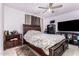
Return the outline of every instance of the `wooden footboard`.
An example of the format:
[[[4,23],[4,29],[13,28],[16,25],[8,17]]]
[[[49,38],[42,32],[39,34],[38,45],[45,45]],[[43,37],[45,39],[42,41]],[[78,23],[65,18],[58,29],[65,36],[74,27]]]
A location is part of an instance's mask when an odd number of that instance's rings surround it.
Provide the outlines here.
[[[49,55],[52,56],[61,56],[65,51],[68,47],[68,45],[67,40],[64,40],[62,41],[54,46],[53,45],[50,49],[49,47],[49,53],[50,51]]]
[[[39,55],[44,56],[59,56],[63,54],[68,47],[68,45],[67,40],[62,40],[62,41],[58,43],[50,48],[49,49],[49,55],[45,54],[45,53],[42,49],[35,46],[25,41],[25,45],[26,44],[39,54]]]
[[[27,45],[35,51],[40,55],[43,56],[47,56],[42,49],[35,46],[24,40],[24,43],[22,43]]]

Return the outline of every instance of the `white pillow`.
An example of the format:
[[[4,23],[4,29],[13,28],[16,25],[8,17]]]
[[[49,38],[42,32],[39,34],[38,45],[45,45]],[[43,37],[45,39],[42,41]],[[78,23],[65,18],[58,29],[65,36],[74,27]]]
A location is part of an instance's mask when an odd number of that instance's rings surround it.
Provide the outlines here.
[[[41,34],[42,32],[35,30],[30,30],[23,36],[26,37],[30,37],[34,35]]]
[[[26,33],[38,34],[42,33],[41,32],[36,30],[30,30]]]

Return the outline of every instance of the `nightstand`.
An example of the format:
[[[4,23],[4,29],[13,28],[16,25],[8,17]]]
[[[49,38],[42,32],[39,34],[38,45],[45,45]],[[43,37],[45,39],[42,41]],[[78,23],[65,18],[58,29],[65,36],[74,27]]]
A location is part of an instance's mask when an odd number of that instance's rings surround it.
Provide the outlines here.
[[[11,35],[5,36],[4,43],[4,50],[10,48],[17,46],[22,45],[22,34],[14,34],[16,35]]]

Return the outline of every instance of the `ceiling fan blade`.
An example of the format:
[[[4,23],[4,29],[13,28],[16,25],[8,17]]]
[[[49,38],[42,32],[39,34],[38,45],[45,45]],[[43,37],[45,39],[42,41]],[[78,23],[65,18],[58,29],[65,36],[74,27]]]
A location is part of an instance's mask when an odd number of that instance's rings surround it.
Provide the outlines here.
[[[52,7],[52,9],[63,7],[63,5],[60,5]]]
[[[49,9],[46,7],[40,7],[38,8],[45,9]]]
[[[47,11],[46,9],[43,13],[47,12]]]

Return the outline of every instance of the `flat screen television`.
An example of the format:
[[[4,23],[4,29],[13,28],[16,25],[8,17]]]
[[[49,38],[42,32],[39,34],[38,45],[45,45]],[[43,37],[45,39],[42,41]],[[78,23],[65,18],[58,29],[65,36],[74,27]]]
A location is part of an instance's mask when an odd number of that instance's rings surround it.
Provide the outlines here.
[[[58,31],[76,31],[77,32],[78,31],[79,33],[79,19],[75,19],[77,20],[72,20],[68,21],[58,22]]]

